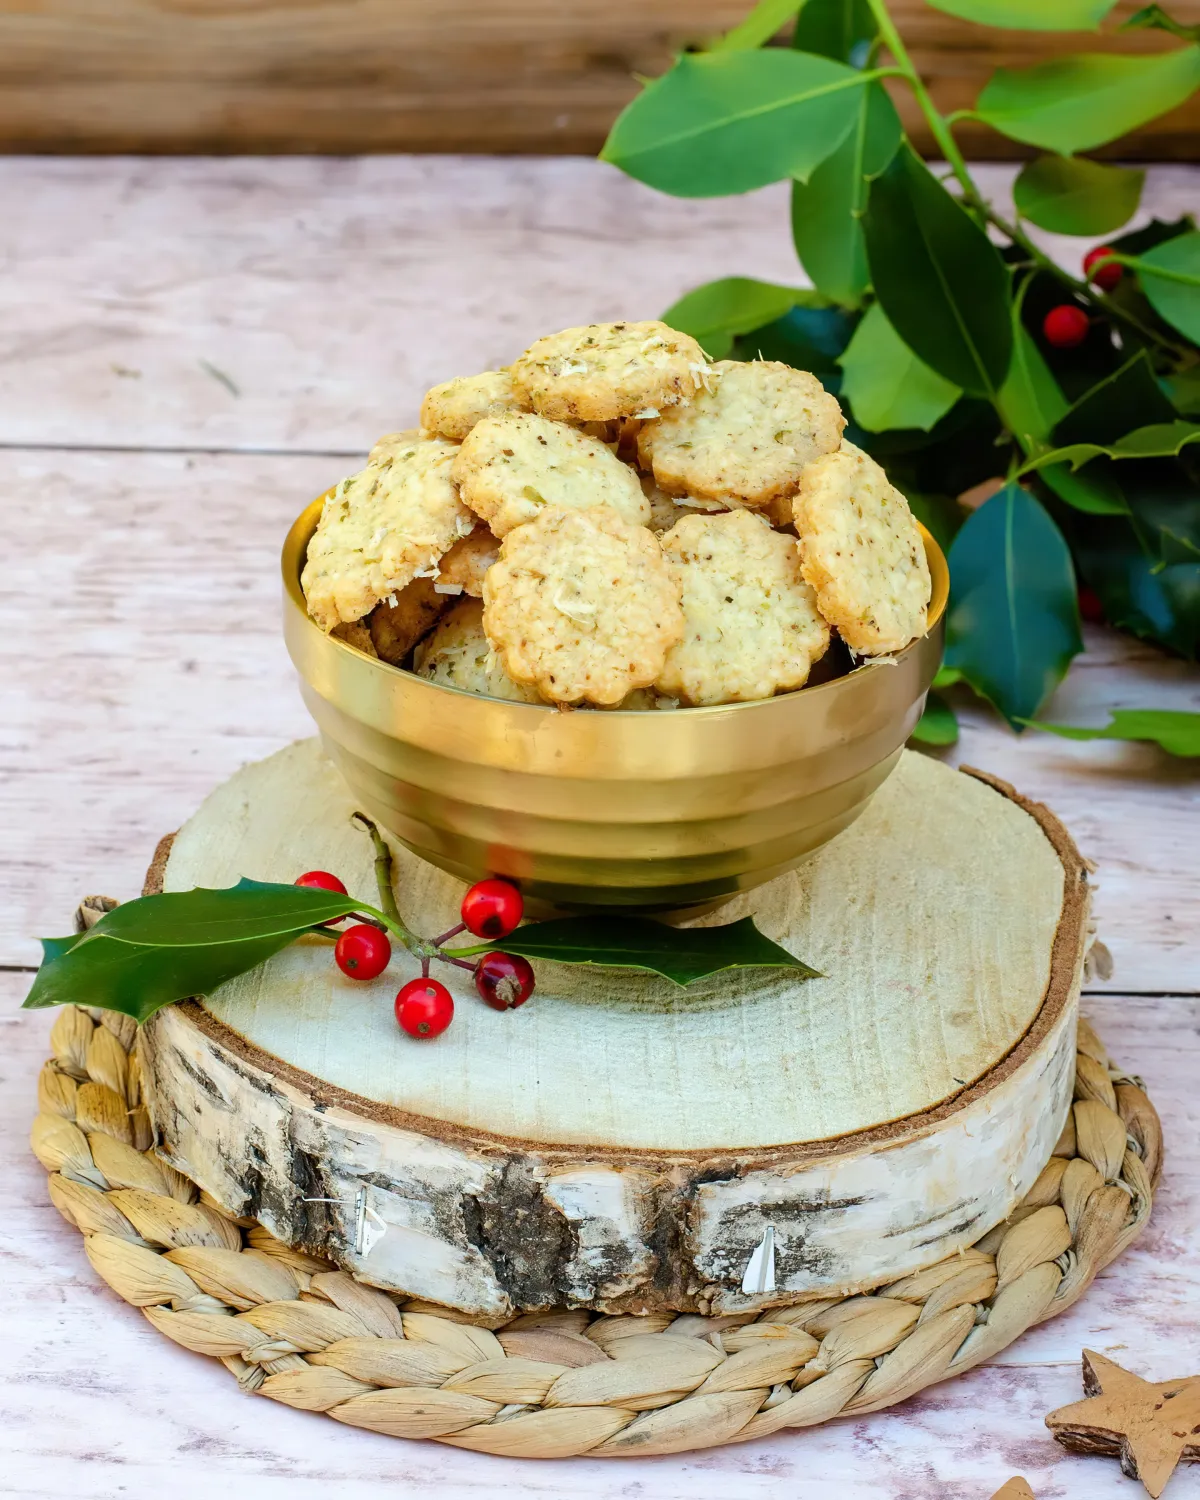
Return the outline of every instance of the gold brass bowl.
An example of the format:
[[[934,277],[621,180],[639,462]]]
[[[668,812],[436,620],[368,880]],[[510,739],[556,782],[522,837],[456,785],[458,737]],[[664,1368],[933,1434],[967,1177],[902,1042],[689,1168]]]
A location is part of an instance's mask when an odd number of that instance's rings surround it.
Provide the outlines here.
[[[289,532],[282,553],[285,641],[324,743],[363,809],[421,857],[467,881],[496,873],[519,881],[529,897],[562,908],[670,910],[710,903],[761,883],[793,867],[851,823],[893,768],[917,720],[941,657],[949,579],[945,556],[922,527],[933,583],[928,634],[885,663],[866,664],[834,680],[758,702],[671,711],[575,711],[497,700],[436,684],[363,654],[324,633],[308,616],[299,581],[307,547],[321,513],[323,497],[304,510]]]

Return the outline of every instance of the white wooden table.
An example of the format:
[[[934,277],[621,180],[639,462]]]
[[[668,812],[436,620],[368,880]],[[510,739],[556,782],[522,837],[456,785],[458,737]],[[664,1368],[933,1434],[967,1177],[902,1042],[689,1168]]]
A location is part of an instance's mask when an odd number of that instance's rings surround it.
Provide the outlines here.
[[[721,273],[795,280],[781,191],[710,203],[662,199],[594,163],[569,159],[0,160],[0,470],[3,486],[0,966],[5,1163],[0,1185],[0,1247],[7,1290],[0,1400],[0,1496],[206,1500],[223,1489],[257,1500],[412,1494],[446,1500],[511,1495],[693,1500],[836,1496],[838,1500],[986,1500],[1010,1474],[1024,1472],[1040,1498],[1140,1495],[1110,1461],[1065,1456],[1042,1427],[1043,1413],[1079,1396],[1079,1350],[1093,1346],[1154,1379],[1200,1370],[1200,1036],[1200,771],[1147,747],[1014,736],[971,705],[952,757],[999,773],[1058,810],[1098,869],[1100,930],[1117,963],[1112,980],[1091,990],[1085,1006],[1121,1063],[1144,1076],[1166,1126],[1168,1170],[1148,1234],[1070,1313],[1025,1337],[992,1364],[885,1413],[689,1457],[526,1464],[389,1439],[241,1395],[221,1367],[165,1341],[91,1273],[78,1237],[47,1203],[44,1174],[24,1146],[50,1016],[17,1011],[38,953],[31,934],[62,932],[85,891],[134,896],[156,840],[236,767],[310,731],[278,633],[276,554],[286,523],[384,431],[408,424],[427,384],[507,359],[544,330],[614,316],[653,316],[686,288]],[[1094,630],[1052,709],[1061,720],[1099,722],[1118,704],[1200,709],[1200,673],[1146,646]],[[1165,167],[1152,172],[1148,201],[1163,218],[1196,206],[1200,172]],[[1200,1496],[1200,1468],[1173,1479],[1172,1496]],[[1011,168],[981,171],[997,195],[1006,190]]]

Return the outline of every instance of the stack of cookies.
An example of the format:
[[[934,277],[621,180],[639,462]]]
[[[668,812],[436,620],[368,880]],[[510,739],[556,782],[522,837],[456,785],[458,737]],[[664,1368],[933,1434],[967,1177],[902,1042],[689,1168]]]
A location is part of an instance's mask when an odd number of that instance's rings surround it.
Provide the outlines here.
[[[923,545],[907,502],[868,455],[841,439],[845,421],[837,402],[810,373],[769,361],[710,363],[696,341],[656,321],[579,327],[540,339],[507,369],[453,380],[427,392],[419,428],[380,439],[363,470],[330,490],[300,580],[315,623],[372,656],[465,691],[530,703],[627,709],[705,706],[757,700],[802,687],[837,633],[853,655],[875,657],[896,652],[925,632],[930,581]]]

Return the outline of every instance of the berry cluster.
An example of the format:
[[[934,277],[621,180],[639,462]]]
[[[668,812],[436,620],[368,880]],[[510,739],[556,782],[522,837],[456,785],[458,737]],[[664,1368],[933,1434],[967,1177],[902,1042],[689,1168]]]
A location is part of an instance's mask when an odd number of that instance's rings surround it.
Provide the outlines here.
[[[1061,349],[1077,347],[1087,336],[1090,326],[1089,318],[1082,307],[1073,303],[1064,303],[1051,308],[1043,320],[1042,329],[1043,335],[1050,346]],[[1083,258],[1084,276],[1103,293],[1112,292],[1122,278],[1122,267],[1119,262],[1107,258],[1115,254],[1110,246],[1097,246]]]
[[[447,987],[427,974],[431,957],[471,970],[476,988],[484,1002],[496,1010],[511,1010],[525,1003],[533,993],[535,981],[531,966],[524,957],[497,951],[485,953],[472,963],[443,950],[444,944],[463,930],[486,941],[496,941],[513,933],[523,918],[523,898],[518,888],[507,880],[492,878],[475,883],[463,897],[460,923],[436,939],[417,945],[423,974],[402,986],[395,999],[396,1021],[407,1034],[420,1040],[444,1033],[453,1019],[454,1001]],[[347,977],[368,982],[383,973],[391,959],[392,947],[387,930],[373,921],[359,921],[339,932],[333,955],[338,966]],[[300,876],[294,884],[348,895],[344,882],[328,871],[310,871]]]

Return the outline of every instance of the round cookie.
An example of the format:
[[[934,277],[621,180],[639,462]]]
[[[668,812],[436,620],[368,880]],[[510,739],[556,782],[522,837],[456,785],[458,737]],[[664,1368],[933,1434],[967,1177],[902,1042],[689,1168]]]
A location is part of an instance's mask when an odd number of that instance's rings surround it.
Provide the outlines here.
[[[629,524],[611,509],[602,506],[584,510],[554,509],[509,533],[484,583],[484,628],[512,678],[533,685],[546,699],[565,704],[618,705],[634,690],[651,686],[661,671],[669,648],[683,636],[683,621],[678,586],[666,564],[657,539],[644,527]]]
[[[848,648],[861,655],[877,655],[898,651],[926,632],[931,583],[924,545],[906,500],[875,461],[852,444],[844,443],[838,452],[823,457],[805,470],[793,507],[804,578],[815,588],[821,614],[838,629]]]
[[[494,535],[502,538],[515,527],[537,518],[547,508],[585,508],[604,504],[632,524],[644,524],[651,510],[634,471],[615,457],[603,441],[538,415],[511,413],[482,419],[465,439],[454,462],[453,475],[463,501],[487,522]]]
[[[470,535],[455,543],[441,560],[434,586],[438,592],[446,594],[461,592],[477,598],[482,596],[483,577],[499,556],[499,541],[485,525],[478,525]]]
[[[533,409],[547,417],[564,421],[612,421],[619,418],[657,415],[660,410],[690,397],[705,384],[710,366],[703,350],[693,338],[656,321],[588,325],[570,329],[538,339],[510,367],[515,387]]]
[[[371,460],[361,472],[343,480],[328,495],[316,530],[309,544],[301,582],[311,617],[327,632],[339,623],[360,620],[380,602],[400,592],[419,574],[430,575],[455,541],[472,531],[476,519],[460,500],[450,472],[458,447],[440,439],[400,434],[376,444]]]
[[[423,398],[420,415],[422,427],[437,435],[452,441],[461,442],[478,422],[485,417],[508,411],[529,410],[528,405],[514,390],[511,373],[506,369],[465,377],[458,377],[430,389]]]
[[[838,446],[845,421],[838,404],[813,375],[780,363],[723,361],[712,367],[715,378],[685,406],[674,407],[641,428],[638,437],[639,458],[663,490],[762,507],[778,497],[794,494],[805,466]]]
[[[804,685],[812,664],[825,654],[830,640],[829,628],[818,612],[815,593],[802,578],[795,541],[772,530],[766,519],[742,509],[718,515],[685,517],[661,540],[666,560],[681,588],[685,627],[684,638],[670,649],[656,688],[693,707],[762,699]]]
[[[427,680],[468,692],[511,701],[539,704],[544,702],[535,689],[515,682],[501,666],[483,630],[483,604],[477,599],[467,598],[452,606],[429,636],[416,647],[412,671]]]

